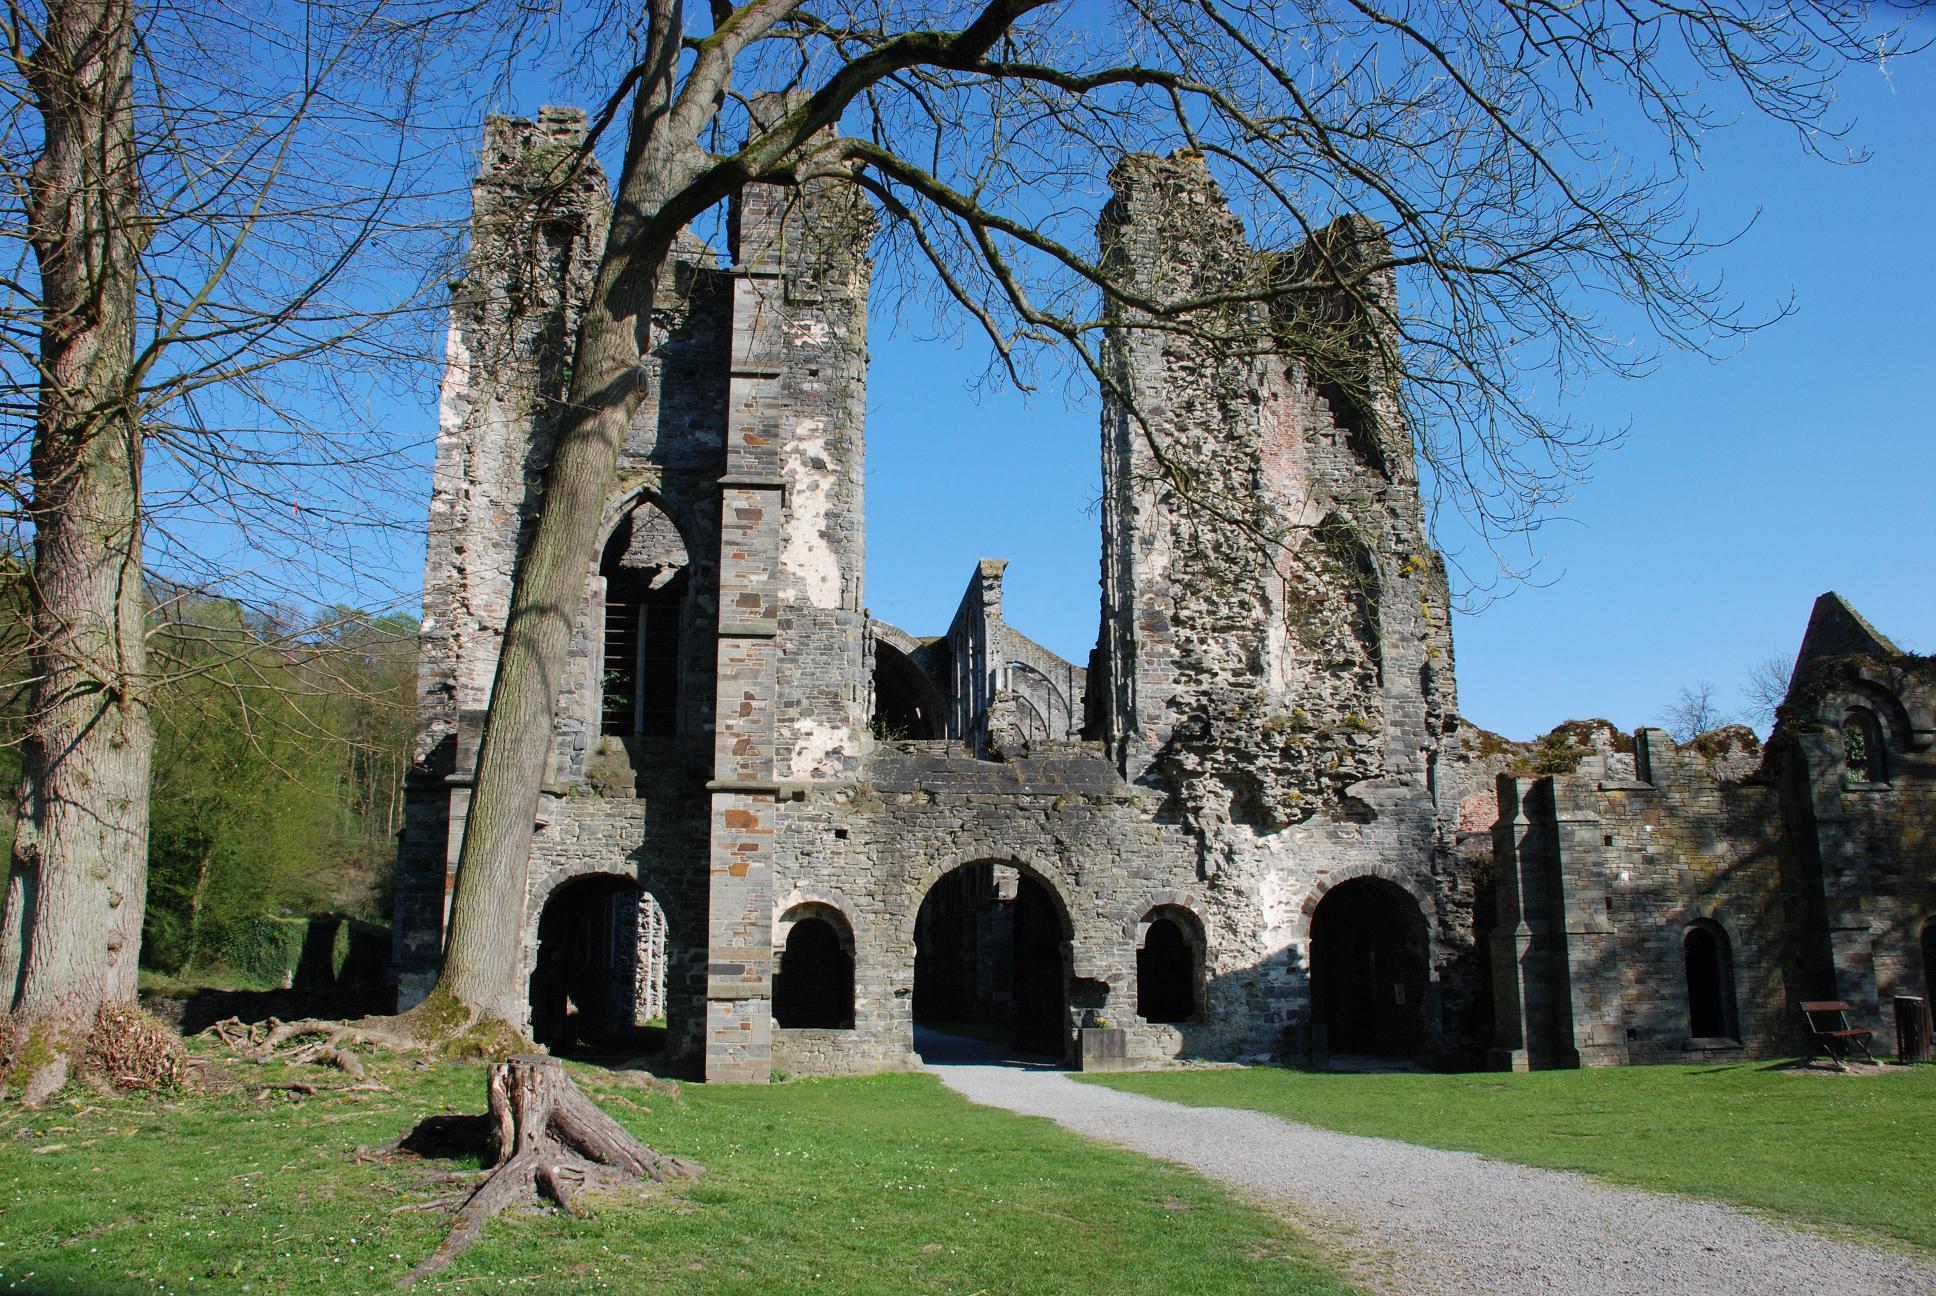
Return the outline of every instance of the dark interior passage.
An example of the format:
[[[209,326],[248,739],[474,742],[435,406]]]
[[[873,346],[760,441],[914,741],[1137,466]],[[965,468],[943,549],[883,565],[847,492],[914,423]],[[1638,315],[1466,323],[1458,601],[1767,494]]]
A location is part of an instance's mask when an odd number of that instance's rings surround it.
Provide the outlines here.
[[[941,878],[931,889],[917,916],[913,1016],[918,1024],[948,1033],[966,1034],[1057,1058],[1067,1056],[1071,1038],[1068,1024],[1066,930],[1058,904],[1044,885],[1010,866],[980,863],[962,866]]]
[[[1160,917],[1150,923],[1142,946],[1137,952],[1137,1013],[1146,1021],[1156,1023],[1181,1023],[1195,1016],[1199,970],[1196,951],[1181,925],[1172,918]]]
[[[612,875],[595,875],[563,884],[551,895],[540,918],[538,953],[530,984],[533,1039],[554,1052],[566,1052],[632,1027],[638,1014],[638,963],[641,892],[632,880]]]
[[[826,918],[806,917],[795,922],[788,933],[774,976],[773,1013],[776,1025],[785,1028],[850,1028],[854,1023],[854,968],[852,955],[844,946],[840,931]]]
[[[1413,898],[1398,885],[1376,878],[1358,878],[1339,884],[1324,897],[1313,915],[1311,941],[1311,983],[1314,1021],[1325,1026],[1331,1053],[1408,1057],[1420,1044],[1428,972],[1429,942],[1425,920]]]

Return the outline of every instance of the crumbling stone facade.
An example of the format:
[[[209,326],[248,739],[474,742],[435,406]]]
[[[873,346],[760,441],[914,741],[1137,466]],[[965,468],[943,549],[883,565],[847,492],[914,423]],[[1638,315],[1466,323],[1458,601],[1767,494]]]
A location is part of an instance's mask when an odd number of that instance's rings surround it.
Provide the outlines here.
[[[1765,748],[1738,725],[1678,745],[1657,728],[1635,734],[1631,754],[1580,749],[1571,768],[1547,776],[1501,775],[1494,838],[1498,916],[1494,937],[1496,1065],[1519,1067],[1738,1058],[1807,1050],[1799,1001],[1840,999],[1887,1043],[1895,996],[1928,997],[1936,965],[1936,663],[1901,652],[1833,593],[1817,601],[1773,735]]]
[[[1123,159],[1099,235],[1134,304],[1194,292],[1241,303],[1267,284],[1280,305],[1219,305],[1183,328],[1152,329],[1125,305],[1105,337],[1100,636],[1087,664],[1069,663],[1006,623],[1000,560],[979,562],[946,631],[926,638],[871,619],[864,598],[863,443],[870,208],[846,186],[748,187],[735,204],[725,258],[689,239],[663,271],[646,403],[626,440],[560,694],[552,766],[535,831],[524,927],[534,1032],[549,1043],[662,1010],[671,1057],[711,1080],[864,1072],[913,1064],[916,1023],[1011,1028],[1018,1042],[1070,1058],[1321,1056],[1326,1049],[1401,1054],[1443,1064],[1653,1060],[1682,1043],[1656,928],[1736,910],[1688,901],[1690,851],[1773,924],[1794,840],[1840,835],[1857,855],[1896,829],[1910,797],[1847,799],[1824,782],[1804,826],[1783,789],[1683,755],[1650,731],[1544,782],[1511,774],[1540,755],[1476,732],[1457,718],[1446,577],[1428,537],[1383,319],[1395,293],[1375,227],[1348,217],[1287,257],[1256,253],[1199,157]],[[584,117],[550,109],[535,122],[489,122],[467,279],[455,289],[427,560],[419,748],[396,884],[399,997],[413,1003],[433,979],[512,568],[548,444],[567,333],[603,236],[604,180],[593,167],[558,185]],[[1835,874],[1836,955],[1875,968],[1865,1005],[1905,983],[1899,936],[1928,905],[1907,896],[1865,946],[1851,908],[1891,860]],[[1762,976],[1808,940],[1744,927],[1731,936],[1739,987],[1788,994]],[[1891,759],[1927,743],[1926,699],[1878,720]],[[1774,1044],[1783,1008],[1737,1028],[1743,1048]],[[1659,847],[1669,820],[1690,842],[1672,862]],[[1796,718],[1788,751],[1822,746]]]

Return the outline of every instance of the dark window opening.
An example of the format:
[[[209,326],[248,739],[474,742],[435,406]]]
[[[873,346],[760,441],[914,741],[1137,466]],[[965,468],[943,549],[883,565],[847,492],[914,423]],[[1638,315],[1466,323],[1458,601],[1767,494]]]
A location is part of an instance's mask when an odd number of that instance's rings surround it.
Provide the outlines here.
[[[1689,928],[1684,938],[1684,959],[1688,1000],[1690,1034],[1696,1038],[1737,1038],[1731,961],[1725,933],[1717,924],[1702,920]]]
[[[773,1010],[775,1024],[783,1028],[851,1028],[854,1023],[854,963],[833,923],[823,918],[807,917],[796,921],[789,931],[774,975]]]
[[[978,863],[959,867],[937,881],[924,899],[916,919],[916,951],[912,1009],[915,1023],[942,1034],[972,1037],[1025,1052],[1064,1058],[1073,1040],[1069,1022],[1066,926],[1058,903],[1045,885],[1012,866]]]
[[[875,641],[875,656],[873,732],[877,738],[888,741],[903,739],[930,739],[942,737],[942,706],[938,690],[909,656],[889,644]]]
[[[628,574],[608,577],[605,623],[605,665],[601,733],[621,736],[670,737],[677,731],[680,628],[686,579],[683,575],[659,589],[639,588],[645,582]]]
[[[1326,1026],[1328,1046],[1333,1055],[1408,1056],[1418,1048],[1423,1031],[1423,1003],[1428,982],[1429,933],[1418,903],[1401,886],[1375,877],[1344,881],[1327,893],[1313,914],[1310,947],[1313,1021]]]
[[[1391,467],[1377,432],[1376,415],[1372,410],[1369,393],[1358,386],[1333,382],[1319,385],[1317,393],[1329,406],[1334,426],[1344,434],[1348,446],[1358,459],[1388,479],[1392,477]]]
[[[1149,923],[1143,946],[1137,951],[1137,1013],[1146,1021],[1154,1023],[1179,1023],[1189,1021],[1197,1015],[1197,988],[1199,970],[1197,953],[1180,923],[1163,916]]]

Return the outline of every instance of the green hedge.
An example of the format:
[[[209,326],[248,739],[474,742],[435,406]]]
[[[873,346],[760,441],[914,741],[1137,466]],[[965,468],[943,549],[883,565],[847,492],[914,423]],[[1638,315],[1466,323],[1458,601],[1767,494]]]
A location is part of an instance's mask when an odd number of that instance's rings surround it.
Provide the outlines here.
[[[333,913],[300,917],[257,915],[234,920],[204,932],[190,964],[199,970],[231,972],[262,988],[287,987],[309,991],[364,990],[379,988],[384,982],[391,952],[391,929]],[[161,966],[157,960],[143,958],[151,966]],[[156,932],[151,930],[148,936],[152,946]]]
[[[307,919],[257,915],[231,921],[204,933],[193,958],[195,967],[230,970],[264,986],[288,986],[301,956],[310,925]]]

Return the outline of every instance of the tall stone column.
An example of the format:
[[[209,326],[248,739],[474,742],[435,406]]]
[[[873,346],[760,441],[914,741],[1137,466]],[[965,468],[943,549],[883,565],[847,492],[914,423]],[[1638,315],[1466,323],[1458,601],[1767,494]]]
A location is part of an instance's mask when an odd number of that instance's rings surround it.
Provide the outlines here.
[[[771,1067],[773,853],[778,785],[774,759],[779,583],[786,489],[781,470],[784,284],[782,278],[779,197],[761,187],[752,187],[741,197],[721,514],[715,732],[709,854],[709,899],[704,1073],[707,1081],[765,1082]]]

